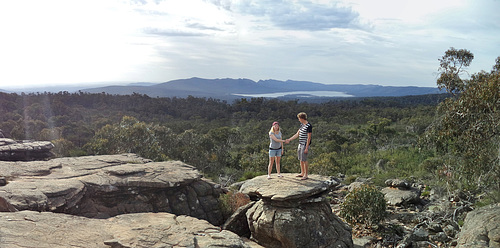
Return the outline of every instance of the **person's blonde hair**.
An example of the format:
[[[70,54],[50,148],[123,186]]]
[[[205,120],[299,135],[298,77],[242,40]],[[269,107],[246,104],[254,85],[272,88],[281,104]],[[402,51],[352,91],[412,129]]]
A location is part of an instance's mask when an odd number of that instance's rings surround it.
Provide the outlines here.
[[[301,119],[307,120],[307,114],[304,112],[299,112],[301,113],[297,114],[297,117]]]
[[[271,130],[270,128],[269,134],[272,134],[270,133],[274,132],[274,126],[271,126]],[[281,131],[281,127],[278,127],[278,131]]]

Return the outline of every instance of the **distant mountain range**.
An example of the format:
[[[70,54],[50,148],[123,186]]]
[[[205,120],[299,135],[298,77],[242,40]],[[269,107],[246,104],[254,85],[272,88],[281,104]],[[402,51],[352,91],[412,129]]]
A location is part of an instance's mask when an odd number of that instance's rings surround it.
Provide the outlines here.
[[[354,85],[344,84],[326,84],[303,81],[297,81],[289,80],[285,81],[271,80],[259,80],[258,82],[248,79],[206,79],[193,77],[193,78],[175,80],[159,84],[139,83],[122,86],[111,86],[83,89],[80,91],[92,93],[103,93],[123,95],[136,93],[141,94],[145,94],[151,97],[178,97],[182,98],[190,96],[212,98],[224,100],[232,100],[247,97],[268,97],[296,99],[299,98],[328,98],[394,96],[437,94],[442,93],[437,87],[395,86],[367,85],[358,84]]]
[[[259,80],[258,82],[248,79],[233,79],[229,78],[221,79],[207,79],[192,77],[194,78],[174,80],[163,83],[151,83],[143,82],[124,85],[118,85],[89,88],[77,88],[73,86],[70,91],[79,91],[93,93],[105,93],[115,95],[145,94],[151,97],[173,97],[184,98],[189,96],[211,98],[231,101],[235,99],[257,97],[270,97],[284,99],[321,99],[356,97],[393,97],[402,96],[436,94],[443,93],[436,87],[396,86],[367,85],[363,84],[326,84],[304,81],[297,81],[289,80],[285,81],[273,80]],[[56,86],[50,88],[26,89],[25,92],[42,92],[46,91],[51,92],[66,91],[62,89],[58,90]]]

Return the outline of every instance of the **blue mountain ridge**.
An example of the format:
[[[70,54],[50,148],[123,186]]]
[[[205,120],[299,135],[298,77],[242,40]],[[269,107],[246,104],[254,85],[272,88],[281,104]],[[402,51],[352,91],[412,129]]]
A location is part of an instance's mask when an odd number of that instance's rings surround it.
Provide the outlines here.
[[[398,96],[436,94],[443,93],[436,87],[398,86],[386,86],[367,84],[327,84],[305,81],[299,81],[289,80],[285,81],[275,80],[260,80],[256,82],[252,80],[243,78],[235,79],[230,78],[214,79],[207,79],[195,77],[191,78],[174,80],[162,83],[150,83],[144,82],[91,88],[79,89],[83,92],[94,93],[105,93],[115,95],[145,94],[151,97],[175,97],[184,98],[190,96],[212,98],[224,100],[233,100],[243,98],[241,95],[250,95],[288,92],[289,94],[282,98],[301,98],[314,97],[316,96],[305,92],[314,91],[328,91],[339,92],[356,97]]]

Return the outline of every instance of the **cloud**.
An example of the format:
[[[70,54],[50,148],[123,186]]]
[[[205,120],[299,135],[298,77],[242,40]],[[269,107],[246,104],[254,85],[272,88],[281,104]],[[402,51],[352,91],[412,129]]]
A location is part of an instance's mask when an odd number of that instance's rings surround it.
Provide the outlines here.
[[[500,8],[500,0],[417,0],[216,0],[92,0],[78,1],[56,0],[17,0],[13,1],[0,1],[0,28],[3,37],[0,41],[0,86],[28,83],[69,83],[87,81],[139,81],[161,82],[193,76],[211,78],[247,78],[257,81],[262,79],[299,80],[327,83],[372,83],[388,85],[408,85],[435,86],[439,58],[449,47],[464,48],[474,53],[475,58],[469,71],[489,70],[500,52],[500,17],[497,13]]]
[[[314,31],[327,30],[335,28],[361,28],[359,21],[359,14],[348,7],[342,6],[334,2],[324,3],[319,3],[311,1],[275,0],[246,0],[238,1],[208,0],[214,4],[229,11],[241,14],[254,16],[260,18],[266,18],[278,28],[289,30],[303,30]]]
[[[360,28],[358,21],[358,14],[354,12],[349,8],[341,7],[334,5],[328,6],[306,2],[296,5],[291,5],[293,6],[287,14],[275,15],[271,13],[271,20],[278,26],[285,29],[310,30],[310,31],[327,30],[335,28]]]
[[[211,26],[205,25],[201,23],[187,23],[187,25],[186,26],[190,28],[201,30],[219,31],[224,31],[224,29],[215,26]]]
[[[168,29],[163,29],[148,27],[147,27],[143,29],[144,34],[149,34],[163,36],[169,37],[180,36],[205,36],[207,35],[199,32],[191,32],[182,30]]]

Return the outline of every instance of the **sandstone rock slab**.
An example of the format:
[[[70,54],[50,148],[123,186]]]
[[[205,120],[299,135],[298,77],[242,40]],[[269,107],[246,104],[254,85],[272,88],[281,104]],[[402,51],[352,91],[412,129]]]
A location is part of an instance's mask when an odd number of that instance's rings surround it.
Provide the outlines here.
[[[240,192],[263,199],[264,200],[273,202],[273,204],[284,203],[286,202],[291,203],[295,202],[299,203],[315,198],[316,195],[320,195],[327,192],[331,189],[340,184],[335,178],[318,175],[309,175],[309,179],[305,180],[300,180],[300,178],[294,176],[297,174],[284,173],[282,178],[275,177],[272,179],[267,179],[267,176],[259,176],[247,181],[242,186],[241,184]]]
[[[26,247],[49,248],[76,247],[114,248],[137,247],[151,248],[158,247],[221,247],[247,248],[260,246],[254,243],[241,239],[235,234],[212,225],[206,221],[197,219],[187,216],[178,216],[167,213],[146,213],[126,214],[107,219],[95,219],[48,212],[21,211],[9,213],[0,213],[0,243],[2,248],[22,248]]]
[[[16,141],[11,139],[5,138],[0,138],[0,161],[20,161],[41,160],[49,158],[54,155],[50,152],[55,146],[49,141]]]
[[[68,158],[60,158],[47,161],[13,162],[0,162],[0,174],[8,179],[7,185],[0,187],[0,196],[18,210],[50,211],[95,218],[107,218],[121,214],[147,212],[166,212],[181,215],[187,215],[206,220],[213,224],[218,225],[222,224],[222,216],[218,203],[218,197],[222,190],[215,184],[202,178],[201,174],[194,167],[178,161],[154,162],[140,157],[134,154],[91,156]]]

